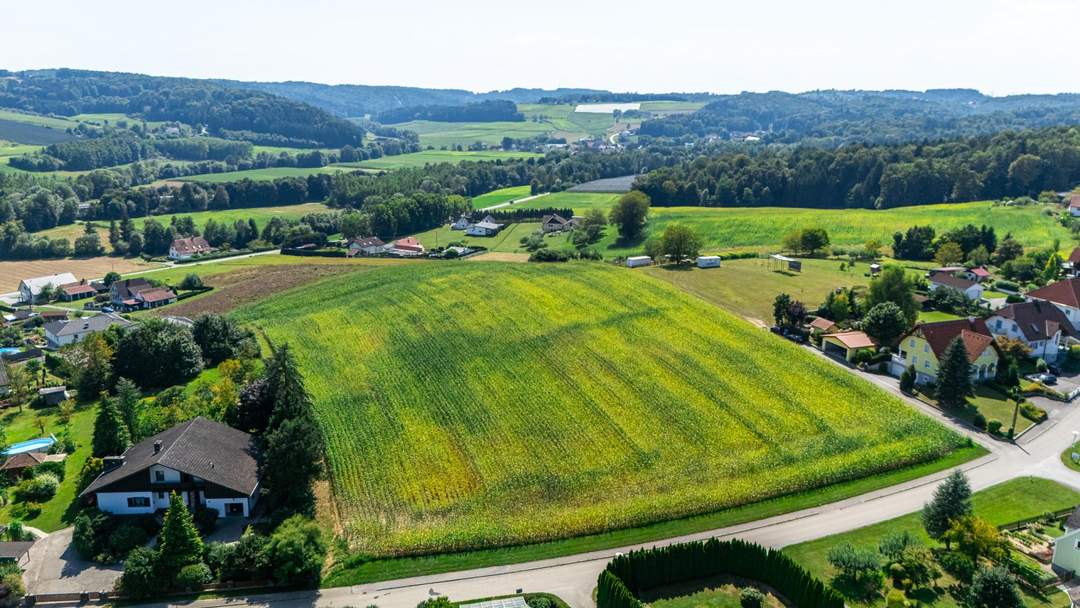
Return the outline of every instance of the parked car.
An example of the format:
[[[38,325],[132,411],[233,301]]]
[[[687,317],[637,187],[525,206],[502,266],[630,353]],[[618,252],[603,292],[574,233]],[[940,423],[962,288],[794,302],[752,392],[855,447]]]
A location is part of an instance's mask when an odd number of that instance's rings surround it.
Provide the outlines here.
[[[106,313],[113,313],[114,309],[110,306],[106,306],[99,309],[103,312]]]
[[[1052,374],[1045,373],[1038,376],[1038,380],[1042,383],[1047,385],[1051,385],[1056,384],[1057,380],[1056,376]]]

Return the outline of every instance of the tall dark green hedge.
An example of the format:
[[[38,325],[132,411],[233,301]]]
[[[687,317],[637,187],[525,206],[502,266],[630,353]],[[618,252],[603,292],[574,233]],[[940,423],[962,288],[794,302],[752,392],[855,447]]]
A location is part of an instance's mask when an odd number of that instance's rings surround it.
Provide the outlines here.
[[[711,539],[704,542],[685,543],[634,552],[614,558],[598,578],[597,608],[641,608],[642,604],[635,596],[644,591],[662,586],[719,575],[730,575],[760,582],[773,588],[800,608],[843,608],[844,604],[842,597],[781,552],[737,539],[726,541]]]

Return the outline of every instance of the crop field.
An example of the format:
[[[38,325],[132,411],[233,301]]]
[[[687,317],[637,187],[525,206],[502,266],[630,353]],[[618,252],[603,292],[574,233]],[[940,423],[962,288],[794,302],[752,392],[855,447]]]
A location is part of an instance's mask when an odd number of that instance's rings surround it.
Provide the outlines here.
[[[476,151],[425,150],[420,152],[391,156],[385,156],[381,158],[351,163],[340,163],[335,166],[389,170],[403,168],[412,168],[423,167],[428,164],[447,163],[457,163],[465,161],[492,161],[542,157],[542,155],[529,152],[505,151],[498,150]]]
[[[496,205],[530,196],[531,190],[529,186],[518,186],[500,189],[483,194],[472,199],[472,205],[474,209],[482,209]]]
[[[521,138],[529,138],[550,133],[554,129],[550,124],[527,121],[517,122],[454,122],[412,121],[391,126],[416,132],[420,137],[420,143],[424,146],[444,147],[456,145],[466,145],[476,142],[480,142],[491,145],[499,145],[504,137]]]
[[[250,179],[256,181],[272,180],[287,177],[306,177],[313,174],[324,173],[335,173],[353,171],[357,169],[336,165],[311,168],[289,167],[276,167],[187,176],[178,178],[172,181],[180,181],[208,183],[222,183]]]
[[[934,460],[963,445],[962,439],[874,386],[665,283],[615,267],[586,263],[558,265],[450,262],[419,264],[339,276],[238,309],[234,316],[263,330],[273,343],[292,345],[315,402],[316,414],[326,436],[336,510],[351,548],[375,556],[495,546],[584,534],[722,509]]]
[[[78,278],[94,279],[103,277],[107,272],[114,271],[122,274],[156,267],[160,264],[148,263],[138,259],[130,259],[102,256],[93,258],[51,259],[25,261],[0,261],[0,294],[16,290],[21,279],[66,272],[70,272]]]

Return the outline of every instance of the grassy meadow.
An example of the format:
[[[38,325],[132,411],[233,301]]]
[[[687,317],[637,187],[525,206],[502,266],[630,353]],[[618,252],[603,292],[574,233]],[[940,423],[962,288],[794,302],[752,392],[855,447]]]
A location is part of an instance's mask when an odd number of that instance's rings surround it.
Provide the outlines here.
[[[186,176],[171,181],[210,183],[223,183],[249,179],[255,181],[265,181],[288,177],[306,177],[310,175],[322,173],[336,173],[352,171],[357,169],[336,165],[330,165],[323,167],[304,168],[298,167],[276,167]]]
[[[528,158],[537,158],[543,156],[535,153],[497,150],[473,151],[425,150],[419,152],[379,158],[359,162],[341,163],[336,166],[388,170],[404,168],[420,168],[428,164],[447,163],[454,164],[465,161],[484,162]]]
[[[601,264],[536,265],[450,262],[403,266],[340,276],[239,308],[234,316],[261,329],[272,342],[293,345],[326,436],[335,501],[350,548],[372,556],[499,546],[631,527],[670,518],[711,512],[935,460],[963,445],[962,439],[868,383],[663,282]]]
[[[475,209],[481,209],[530,196],[531,191],[530,186],[518,186],[499,189],[473,198],[471,206]]]

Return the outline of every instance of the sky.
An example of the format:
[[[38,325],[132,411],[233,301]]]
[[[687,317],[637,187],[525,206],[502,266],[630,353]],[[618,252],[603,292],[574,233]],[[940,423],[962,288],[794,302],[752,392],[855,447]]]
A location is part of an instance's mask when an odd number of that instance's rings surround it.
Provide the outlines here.
[[[0,20],[0,69],[67,67],[206,78],[416,86],[487,91],[517,87],[584,87],[638,92],[705,91],[721,93],[778,90],[975,88],[990,94],[1080,92],[1080,60],[1074,28],[1080,21],[1080,2],[1073,0],[905,0],[901,2],[848,1],[594,0],[519,2],[504,0],[341,0],[229,0],[169,2],[121,0],[12,2]]]

